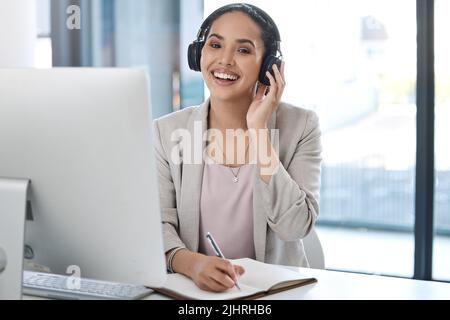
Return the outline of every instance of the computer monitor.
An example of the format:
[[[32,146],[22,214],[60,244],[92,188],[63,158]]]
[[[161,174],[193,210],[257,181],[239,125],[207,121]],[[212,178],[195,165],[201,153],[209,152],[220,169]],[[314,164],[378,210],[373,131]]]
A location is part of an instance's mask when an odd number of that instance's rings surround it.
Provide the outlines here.
[[[72,266],[71,271],[79,267],[80,277],[158,287],[165,281],[166,273],[162,239],[162,228],[157,185],[157,176],[153,152],[148,79],[143,71],[131,69],[57,68],[47,70],[25,69],[0,69],[0,177],[26,179],[31,181],[29,195],[34,220],[26,222],[25,242],[34,252],[33,262],[49,267],[53,273],[66,274],[67,269]]]

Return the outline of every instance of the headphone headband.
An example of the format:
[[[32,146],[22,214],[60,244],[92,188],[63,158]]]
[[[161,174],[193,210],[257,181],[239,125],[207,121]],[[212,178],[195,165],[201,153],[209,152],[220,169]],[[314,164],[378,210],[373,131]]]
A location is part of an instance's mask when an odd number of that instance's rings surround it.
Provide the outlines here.
[[[280,33],[275,23],[271,17],[263,10],[257,7],[250,4],[242,3],[233,3],[235,4],[230,4],[217,9],[208,16],[201,25],[199,30],[197,34],[197,41],[204,41],[206,34],[211,26],[211,21],[217,17],[229,12],[238,11],[244,12],[253,18],[261,21],[272,27],[275,37],[277,44],[277,48],[279,51],[279,44],[281,41]]]

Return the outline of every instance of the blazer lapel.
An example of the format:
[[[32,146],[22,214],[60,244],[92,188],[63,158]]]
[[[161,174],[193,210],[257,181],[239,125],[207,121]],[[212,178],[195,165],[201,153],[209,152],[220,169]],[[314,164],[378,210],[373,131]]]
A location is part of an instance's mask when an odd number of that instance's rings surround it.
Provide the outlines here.
[[[265,183],[257,180],[260,180],[259,170],[257,166],[255,166],[254,174],[253,205],[254,240],[256,260],[264,262],[265,261],[266,247],[267,225],[267,220],[266,211],[263,205],[263,200],[258,187]],[[276,113],[273,113],[268,123],[269,135],[273,129],[275,129],[276,123]],[[278,138],[276,134],[274,137],[276,139],[271,139],[275,150],[276,150],[279,155],[279,152]]]
[[[180,206],[183,220],[182,222],[185,227],[181,236],[187,247],[194,252],[198,252],[199,242],[200,200],[202,187],[203,171],[204,167],[203,152],[205,149],[206,143],[203,138],[203,136],[207,129],[207,123],[209,107],[209,100],[205,101],[191,117],[186,129],[190,132],[192,144],[191,151],[191,158],[193,163],[188,164],[183,161],[182,168],[182,177]]]

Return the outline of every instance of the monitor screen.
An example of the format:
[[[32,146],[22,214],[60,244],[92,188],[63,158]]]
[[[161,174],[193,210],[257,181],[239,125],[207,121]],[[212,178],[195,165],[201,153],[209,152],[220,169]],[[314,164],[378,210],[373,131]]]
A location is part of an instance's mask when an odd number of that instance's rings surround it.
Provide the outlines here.
[[[25,241],[33,262],[49,267],[52,272],[62,274],[79,267],[81,277],[110,281],[140,284],[156,287],[162,285],[166,275],[155,161],[153,153],[148,79],[143,71],[130,69],[56,68],[47,70],[25,69],[0,69],[0,178],[30,179],[29,198],[34,219],[26,222]]]

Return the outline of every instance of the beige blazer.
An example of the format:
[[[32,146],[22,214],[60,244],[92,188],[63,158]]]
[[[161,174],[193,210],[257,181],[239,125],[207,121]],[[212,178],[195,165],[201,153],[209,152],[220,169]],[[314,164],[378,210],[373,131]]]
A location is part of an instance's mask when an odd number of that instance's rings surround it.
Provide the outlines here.
[[[273,114],[268,124],[268,129],[279,129],[279,145],[273,140],[274,147],[278,154],[282,164],[267,186],[259,177],[259,171],[255,165],[253,197],[254,231],[254,240],[256,259],[268,263],[305,267],[309,266],[301,239],[307,235],[313,226],[319,213],[319,198],[321,167],[321,135],[317,115],[312,111],[281,103],[276,113]],[[200,160],[199,164],[189,164],[186,159],[194,159],[194,151],[204,150],[205,146],[202,135],[206,131],[209,108],[209,100],[201,105],[187,108],[165,116],[154,121],[154,142],[159,181],[160,202],[162,217],[165,252],[177,247],[185,247],[194,252],[198,252],[199,238],[200,201],[204,163]],[[190,145],[186,143],[188,135],[195,136],[195,142]],[[239,244],[238,238],[235,245]]]

